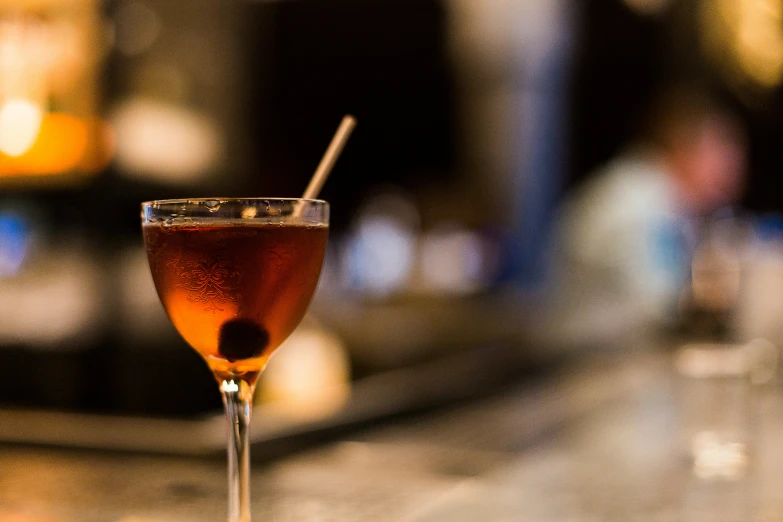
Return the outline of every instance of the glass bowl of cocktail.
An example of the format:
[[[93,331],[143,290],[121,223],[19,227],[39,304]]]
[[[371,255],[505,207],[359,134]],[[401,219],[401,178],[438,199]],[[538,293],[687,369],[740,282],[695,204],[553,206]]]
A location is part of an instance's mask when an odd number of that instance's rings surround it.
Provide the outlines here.
[[[354,118],[346,117],[330,145],[303,198],[211,198],[150,201],[142,204],[142,229],[150,267],[157,292],[172,323],[187,343],[203,357],[215,376],[222,392],[229,428],[228,453],[229,475],[229,522],[250,522],[248,430],[253,393],[258,378],[273,353],[292,332],[303,318],[317,285],[326,249],[329,223],[329,204],[315,198],[355,124]]]

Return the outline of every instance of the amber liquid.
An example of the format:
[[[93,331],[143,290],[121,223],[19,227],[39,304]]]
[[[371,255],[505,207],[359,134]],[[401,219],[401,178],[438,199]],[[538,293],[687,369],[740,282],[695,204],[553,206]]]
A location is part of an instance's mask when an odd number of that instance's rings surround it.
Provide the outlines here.
[[[285,340],[300,322],[308,306],[318,281],[323,261],[328,233],[327,226],[280,225],[276,224],[224,224],[179,225],[145,224],[143,230],[150,266],[156,288],[164,307],[175,327],[188,343],[203,356],[219,380],[237,378],[254,381],[275,349]]]

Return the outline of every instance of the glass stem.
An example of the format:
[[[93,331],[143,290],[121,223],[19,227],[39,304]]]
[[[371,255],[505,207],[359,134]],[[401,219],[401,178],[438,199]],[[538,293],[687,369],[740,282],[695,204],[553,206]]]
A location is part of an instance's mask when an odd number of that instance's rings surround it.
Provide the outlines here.
[[[249,442],[248,437],[253,391],[254,387],[240,379],[235,380],[222,380],[221,389],[227,417],[229,431],[228,446],[228,522],[250,522],[249,475]]]

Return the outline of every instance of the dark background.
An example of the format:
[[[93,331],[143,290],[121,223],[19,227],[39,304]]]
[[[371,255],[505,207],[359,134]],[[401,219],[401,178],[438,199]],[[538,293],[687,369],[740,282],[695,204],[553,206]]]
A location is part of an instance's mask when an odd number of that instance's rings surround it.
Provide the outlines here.
[[[476,216],[474,209],[491,208],[481,226],[499,228],[498,237],[514,237],[516,213],[504,209],[497,199],[513,190],[522,175],[511,171],[500,191],[487,190],[481,172],[468,176],[463,164],[464,138],[474,123],[461,116],[457,60],[449,49],[450,20],[446,2],[431,0],[294,0],[233,5],[231,16],[201,34],[204,41],[230,41],[235,44],[237,69],[226,81],[224,96],[242,106],[227,131],[232,155],[207,181],[183,186],[126,177],[115,163],[90,181],[46,188],[33,184],[10,184],[0,192],[0,203],[34,209],[35,222],[50,243],[74,233],[89,243],[93,256],[109,268],[125,246],[141,247],[138,204],[143,200],[181,197],[261,195],[296,196],[302,192],[343,113],[358,117],[358,127],[321,196],[332,203],[333,237],[338,238],[350,228],[363,201],[383,186],[403,188],[425,213],[434,186],[471,202],[459,212]],[[565,123],[554,138],[566,142],[563,179],[541,177],[555,188],[556,197],[544,205],[543,216],[549,216],[560,199],[622,148],[635,133],[640,116],[657,90],[676,81],[700,85],[732,107],[747,126],[750,146],[750,171],[743,205],[758,215],[783,211],[783,179],[779,174],[783,128],[781,93],[779,87],[750,99],[742,97],[700,53],[695,25],[696,0],[673,2],[664,13],[650,17],[637,13],[619,0],[590,0],[561,4],[572,12],[567,67],[568,87],[556,103],[565,110]],[[107,299],[105,329],[89,344],[75,351],[47,352],[23,343],[0,347],[0,404],[100,411],[185,415],[219,407],[219,399],[205,367],[171,331],[159,337],[159,344],[173,347],[152,357],[125,339],[115,322],[124,313],[117,302]],[[102,89],[106,111],[129,94],[133,60],[112,50],[103,65]],[[495,144],[497,148],[514,153],[522,146],[513,140]],[[121,2],[105,2],[104,15],[111,21]],[[524,243],[536,255],[547,247],[544,240]],[[524,264],[506,263],[518,271],[505,282],[524,277]],[[103,290],[108,297],[117,294],[115,282],[109,277]],[[152,383],[167,382],[167,394],[159,395]],[[510,106],[506,112],[512,121],[521,115]],[[508,257],[517,254],[506,244]],[[177,24],[176,16],[163,22]]]

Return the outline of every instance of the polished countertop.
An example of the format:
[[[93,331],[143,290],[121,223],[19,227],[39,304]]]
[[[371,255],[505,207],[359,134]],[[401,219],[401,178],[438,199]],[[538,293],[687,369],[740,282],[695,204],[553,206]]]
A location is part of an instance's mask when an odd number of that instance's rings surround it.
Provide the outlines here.
[[[752,387],[749,402],[743,406],[752,417],[748,465],[732,477],[697,477],[683,442],[683,393],[672,368],[672,356],[661,352],[579,360],[541,378],[523,380],[487,397],[413,415],[407,415],[341,433],[326,441],[275,459],[257,458],[252,471],[252,509],[254,520],[295,521],[461,522],[466,521],[576,521],[783,520],[783,443],[783,394],[778,381]],[[205,522],[225,519],[225,464],[222,458],[167,456],[128,452],[104,452],[18,445],[0,446],[0,521],[135,522]]]

